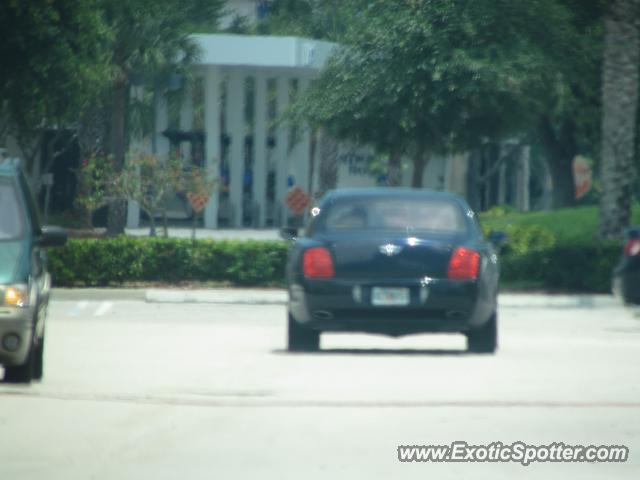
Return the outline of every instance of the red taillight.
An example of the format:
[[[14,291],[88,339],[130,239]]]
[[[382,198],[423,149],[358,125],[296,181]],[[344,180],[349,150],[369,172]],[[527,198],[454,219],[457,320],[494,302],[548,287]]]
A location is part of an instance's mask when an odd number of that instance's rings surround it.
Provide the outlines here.
[[[321,247],[316,247],[305,250],[303,257],[303,272],[305,277],[314,278],[330,278],[335,275],[335,271],[332,257],[328,249]]]
[[[480,254],[476,251],[460,247],[454,251],[449,262],[448,271],[448,279],[464,279],[468,280],[477,279],[479,268]]]
[[[626,244],[624,250],[624,254],[627,256],[640,256],[640,239],[636,238],[632,239],[630,239]]]

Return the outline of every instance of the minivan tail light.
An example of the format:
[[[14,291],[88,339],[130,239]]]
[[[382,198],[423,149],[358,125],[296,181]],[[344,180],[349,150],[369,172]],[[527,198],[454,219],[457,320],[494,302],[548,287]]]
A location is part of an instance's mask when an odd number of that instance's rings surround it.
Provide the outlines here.
[[[305,251],[303,257],[303,272],[306,278],[332,278],[335,274],[335,270],[331,254],[327,248],[321,247],[314,247]]]
[[[478,277],[480,258],[480,254],[473,250],[462,247],[458,247],[453,253],[449,262],[448,271],[448,279],[465,280],[472,280]]]
[[[624,254],[627,256],[640,256],[640,238],[635,238],[628,240],[628,241],[625,246],[624,250]]]

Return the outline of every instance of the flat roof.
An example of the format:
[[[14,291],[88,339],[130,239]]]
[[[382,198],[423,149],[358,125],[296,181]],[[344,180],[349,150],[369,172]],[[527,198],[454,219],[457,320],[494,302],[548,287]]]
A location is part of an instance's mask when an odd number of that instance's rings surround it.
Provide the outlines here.
[[[282,68],[307,70],[311,72],[320,70],[325,64],[332,50],[337,45],[330,42],[295,37],[260,36],[225,34],[195,34],[191,36],[202,51],[195,63],[203,66],[210,65],[267,68]]]

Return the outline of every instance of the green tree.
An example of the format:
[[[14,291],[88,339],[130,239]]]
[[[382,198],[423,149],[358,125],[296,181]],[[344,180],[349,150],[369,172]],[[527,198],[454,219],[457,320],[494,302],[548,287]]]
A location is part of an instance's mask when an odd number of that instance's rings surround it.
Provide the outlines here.
[[[573,160],[579,154],[598,159],[599,154],[601,103],[601,76],[603,32],[602,23],[605,2],[601,0],[584,1],[580,0],[558,0],[559,5],[564,6],[568,14],[562,42],[551,44],[544,42],[546,30],[538,33],[548,64],[544,81],[540,84],[543,89],[535,93],[540,100],[539,117],[532,132],[533,140],[542,146],[553,182],[552,203],[554,208],[567,207],[574,203],[575,194],[573,170]]]
[[[114,159],[116,171],[123,170],[128,140],[127,135],[127,115],[131,89],[134,79],[153,79],[149,82],[151,89],[162,88],[162,83],[158,81],[172,72],[188,73],[188,67],[198,53],[189,35],[197,31],[209,32],[214,30],[224,2],[219,0],[131,0],[124,2],[118,0],[99,0],[109,32],[110,74],[110,84],[107,103],[110,110],[109,133],[109,150]],[[108,220],[108,231],[111,235],[123,233],[126,219],[124,201],[115,201],[110,204]]]
[[[638,66],[640,62],[640,0],[614,0],[607,10],[605,18],[605,43],[602,73],[602,102],[603,106],[601,176],[603,190],[600,203],[599,237],[603,239],[620,237],[624,229],[630,222],[635,172],[634,162],[639,78]]]
[[[192,164],[185,167],[179,159],[173,162],[172,187],[175,192],[179,192],[185,196],[193,212],[192,225],[192,239],[195,240],[196,236],[196,229],[198,222],[198,217],[204,210],[215,190],[217,184],[217,180],[213,171],[209,168],[205,166],[201,167]]]
[[[269,14],[256,25],[257,33],[273,35],[290,35],[335,41],[340,40],[347,30],[355,7],[360,1],[346,0],[272,0],[269,5]]]
[[[339,49],[316,84],[295,108],[294,115],[326,127],[339,138],[349,138],[374,145],[378,150],[389,152],[392,159],[406,153],[412,157],[414,166],[413,186],[420,186],[424,169],[432,154],[473,148],[488,140],[517,134],[533,123],[539,110],[539,100],[531,93],[541,91],[548,63],[544,53],[549,46],[564,41],[562,28],[567,12],[552,0],[525,1],[489,0],[451,0],[436,2],[401,0],[360,2],[358,14],[350,17],[350,26],[343,39],[345,47]],[[544,32],[544,45],[540,45],[541,36],[530,32]]]
[[[8,135],[12,135],[18,142],[32,174],[37,176],[41,168],[36,161],[39,153],[48,146],[43,144],[45,138],[49,138],[49,146],[56,144],[59,136],[46,136],[47,129],[62,134],[67,129],[75,130],[78,124],[79,114],[93,99],[102,87],[106,69],[106,57],[103,48],[105,30],[96,0],[35,0],[26,2],[14,0],[0,1],[0,30],[2,34],[0,45],[0,142]],[[51,160],[55,159],[55,154],[50,156]]]
[[[82,160],[80,167],[75,171],[78,187],[78,193],[75,200],[76,205],[81,209],[85,216],[85,226],[90,229],[93,228],[93,215],[98,209],[107,205],[110,198],[116,195],[115,180],[111,159],[98,156],[99,155],[93,155]]]
[[[176,172],[179,168],[178,158],[163,159],[151,154],[140,154],[130,158],[116,176],[114,191],[115,196],[128,200],[137,202],[148,217],[150,222],[150,236],[156,236],[156,216],[162,212],[166,194],[172,188]]]
[[[506,32],[505,38],[494,38],[490,48],[511,54],[517,51],[536,59],[539,66],[524,93],[528,98],[530,121],[521,134],[527,141],[540,143],[553,178],[553,204],[557,207],[570,205],[574,199],[573,159],[578,153],[597,159],[599,146],[600,90],[600,77],[603,8],[606,0],[556,0],[552,1],[517,2],[510,7],[502,2],[478,2],[475,12],[485,12],[466,24],[482,30],[485,18],[497,18],[517,26],[517,32],[499,26],[498,33]],[[320,0],[276,0],[269,16],[263,23],[271,32],[311,36],[359,45],[348,37],[363,35],[372,15],[379,14],[371,3],[354,0],[342,2],[339,6]],[[363,125],[356,133],[350,128],[347,137],[369,132],[375,140],[387,137],[385,150],[389,152],[389,180],[399,181],[400,160],[399,143],[385,126],[383,132]],[[434,7],[456,16],[456,12],[469,10],[468,2],[438,2]],[[405,8],[410,2],[390,2],[391,8]],[[517,48],[509,50],[508,46],[516,34]],[[441,49],[446,52],[452,45],[442,44]],[[523,21],[513,20],[513,15],[522,17]],[[364,30],[358,18],[365,18]],[[512,15],[505,17],[504,13],[508,8]],[[445,26],[456,29],[455,23]],[[400,130],[399,134],[402,138],[406,134]]]

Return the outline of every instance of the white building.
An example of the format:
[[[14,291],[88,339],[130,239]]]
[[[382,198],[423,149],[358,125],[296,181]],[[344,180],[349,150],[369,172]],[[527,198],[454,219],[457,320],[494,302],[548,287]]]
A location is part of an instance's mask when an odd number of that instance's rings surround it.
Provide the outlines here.
[[[204,224],[206,228],[254,226],[261,227],[283,225],[288,214],[283,201],[293,183],[314,196],[318,182],[319,150],[308,129],[293,126],[278,120],[296,94],[305,89],[320,72],[334,47],[331,43],[301,38],[214,34],[192,36],[203,52],[193,68],[195,80],[176,105],[176,97],[157,95],[155,109],[155,134],[150,138],[134,140],[131,145],[133,151],[151,152],[163,156],[178,147],[184,157],[206,166],[213,175],[221,178],[220,187],[205,209]],[[465,196],[482,196],[484,205],[504,201],[506,189],[503,169],[498,187],[489,188],[481,187],[482,193],[475,193],[468,187],[476,174],[467,155],[433,158],[425,170],[423,181],[425,187],[453,191]],[[370,161],[375,152],[366,147],[344,143],[339,147],[337,185],[341,187],[356,186],[374,186],[380,183],[380,174],[371,173]],[[238,14],[254,21],[264,14],[267,3],[261,0],[229,0],[222,27],[228,26]],[[188,212],[185,199],[174,197],[172,209],[175,217],[186,216]],[[140,208],[131,202],[128,213],[128,227],[136,227],[140,221]],[[403,185],[411,185],[411,162],[404,162],[408,166],[403,172]],[[6,145],[11,156],[22,156],[11,137]],[[522,201],[522,208],[528,208],[528,202]]]
[[[311,155],[319,149],[313,148],[309,129],[290,126],[279,118],[296,94],[308,87],[310,81],[319,74],[334,47],[332,43],[293,37],[276,37],[217,34],[193,35],[202,52],[195,69],[196,80],[173,119],[166,98],[159,97],[156,106],[155,138],[134,142],[134,149],[152,151],[160,156],[168,154],[171,148],[180,148],[183,155],[203,158],[202,163],[221,178],[219,194],[214,196],[205,209],[204,220],[205,228],[279,225],[285,223],[287,214],[284,199],[292,183],[312,194],[317,181],[310,176],[310,164],[318,165],[318,158],[312,161]],[[376,186],[380,179],[368,169],[372,150],[343,143],[339,151],[338,186]],[[452,165],[443,158],[435,158],[425,171],[424,186],[442,190],[453,185],[447,165]],[[134,203],[129,206],[128,227],[139,225],[140,212]],[[411,168],[404,170],[403,183],[410,186]],[[175,208],[180,210],[180,202],[175,200]]]
[[[167,98],[159,97],[156,106],[155,138],[137,141],[133,148],[153,151],[160,156],[168,154],[171,148],[179,147],[185,156],[202,157],[207,168],[221,177],[220,195],[212,198],[205,210],[205,228],[216,228],[222,221],[226,226],[241,227],[248,222],[257,227],[282,223],[285,218],[284,199],[292,181],[308,192],[310,188],[309,170],[311,149],[309,129],[296,128],[277,121],[297,93],[305,89],[313,77],[318,75],[333,47],[330,43],[291,37],[274,37],[215,34],[193,36],[202,53],[196,65],[192,91],[185,96],[177,118],[172,121]],[[132,227],[138,224],[140,212],[134,203],[129,208],[128,225]],[[197,138],[202,148],[199,152],[190,150],[198,147]]]
[[[192,36],[203,53],[194,68],[196,80],[190,93],[185,96],[177,114],[172,115],[166,98],[159,98],[156,105],[155,138],[138,142],[137,148],[164,155],[172,148],[179,148],[185,157],[193,157],[221,179],[220,187],[205,209],[204,224],[206,228],[251,226],[260,227],[283,225],[289,214],[283,202],[293,183],[313,196],[318,185],[319,155],[309,129],[289,125],[280,117],[298,92],[303,91],[320,72],[334,47],[331,43],[301,38],[218,34],[212,35],[199,34]],[[452,191],[467,197],[472,173],[468,154],[433,158],[424,171],[423,185],[429,188]],[[365,146],[343,144],[339,146],[337,186],[342,187],[380,185],[382,175],[371,172],[370,165],[375,152]],[[268,3],[263,0],[229,0],[221,27],[229,26],[238,15],[252,22],[266,14]],[[128,227],[138,226],[140,217],[139,207],[132,203],[129,208]],[[402,185],[410,185],[412,176],[411,162],[405,162]],[[184,210],[184,201],[173,200],[177,210]],[[498,193],[506,191],[504,179],[500,184]],[[488,188],[480,187],[484,195]]]

